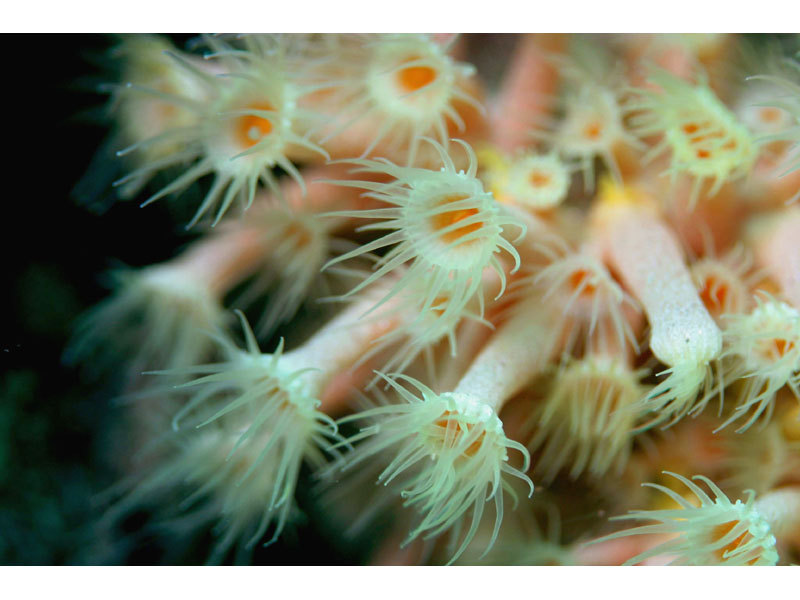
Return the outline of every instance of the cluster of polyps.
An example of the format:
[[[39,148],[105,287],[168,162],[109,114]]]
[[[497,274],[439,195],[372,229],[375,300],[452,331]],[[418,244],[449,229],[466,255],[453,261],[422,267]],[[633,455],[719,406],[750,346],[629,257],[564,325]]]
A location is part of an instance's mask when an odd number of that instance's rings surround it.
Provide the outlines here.
[[[154,267],[123,273],[116,294],[83,322],[71,356],[89,359],[105,338],[132,352],[133,370],[157,369],[162,377],[132,378],[132,421],[158,440],[151,460],[110,514],[119,515],[139,502],[185,500],[186,521],[198,527],[216,523],[221,535],[213,560],[278,537],[292,521],[302,464],[324,471],[324,485],[347,487],[373,473],[381,492],[325,507],[327,514],[356,507],[364,514],[387,509],[395,518],[379,560],[408,560],[424,545],[429,560],[447,562],[504,544],[503,521],[524,520],[529,507],[551,519],[578,509],[572,524],[546,540],[566,562],[598,562],[639,560],[671,553],[677,562],[764,564],[778,561],[775,543],[797,550],[798,431],[791,405],[800,385],[800,220],[796,209],[781,204],[800,189],[795,173],[783,178],[763,166],[791,161],[797,99],[776,98],[768,113],[749,110],[747,84],[720,91],[698,64],[718,74],[735,39],[624,38],[615,43],[562,36],[524,36],[484,106],[480,73],[462,60],[473,48],[469,37],[350,35],[267,36],[203,37],[206,54],[180,51],[158,37],[133,37],[122,43],[124,81],[112,87],[119,123],[116,138],[130,171],[116,186],[123,197],[138,196],[162,170],[174,179],[144,198],[146,204],[196,184],[209,184],[190,226],[212,225],[183,254]],[[593,550],[579,547],[603,526],[584,515],[629,508],[640,499],[637,484],[667,469],[690,475],[700,470],[722,483],[711,498],[682,476],[701,506],[660,485],[677,506],[633,513],[658,524],[611,536]],[[761,478],[740,453],[765,442],[784,465]],[[259,341],[244,319],[245,351],[231,340],[229,307],[251,310]],[[763,105],[774,88],[796,95],[798,86],[766,71],[756,95]],[[333,317],[297,308],[322,294],[347,306]],[[741,503],[729,501],[751,477],[762,498]],[[351,401],[364,391],[384,403],[353,414]],[[647,547],[629,532],[673,536]],[[514,515],[505,510],[507,495],[518,501]],[[719,395],[720,413],[705,409]],[[282,325],[286,341],[271,337]]]

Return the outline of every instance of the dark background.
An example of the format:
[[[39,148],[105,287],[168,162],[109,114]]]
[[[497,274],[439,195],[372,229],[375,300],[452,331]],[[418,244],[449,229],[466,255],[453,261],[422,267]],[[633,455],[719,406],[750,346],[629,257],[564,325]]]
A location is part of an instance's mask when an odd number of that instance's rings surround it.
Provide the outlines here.
[[[145,509],[110,528],[97,527],[106,506],[100,494],[119,481],[118,455],[132,452],[119,432],[126,412],[113,402],[122,384],[112,373],[97,379],[64,364],[62,355],[76,318],[109,294],[101,275],[119,262],[135,267],[163,261],[189,240],[168,201],[141,210],[136,202],[111,202],[110,183],[118,176],[119,164],[107,156],[94,157],[110,133],[105,116],[108,97],[96,91],[99,84],[115,80],[115,66],[108,53],[118,40],[110,35],[0,35],[3,60],[4,152],[2,167],[2,270],[6,276],[0,287],[7,299],[0,327],[0,564],[203,564],[214,538],[208,531],[190,545],[153,533],[153,515]],[[254,562],[264,564],[331,564],[360,562],[360,558],[334,542],[336,535],[321,536],[314,504],[300,493],[299,503],[309,514],[308,520],[283,536],[279,544],[255,551]],[[74,188],[95,158],[96,174],[77,194]],[[190,38],[181,34],[172,38],[181,46]]]

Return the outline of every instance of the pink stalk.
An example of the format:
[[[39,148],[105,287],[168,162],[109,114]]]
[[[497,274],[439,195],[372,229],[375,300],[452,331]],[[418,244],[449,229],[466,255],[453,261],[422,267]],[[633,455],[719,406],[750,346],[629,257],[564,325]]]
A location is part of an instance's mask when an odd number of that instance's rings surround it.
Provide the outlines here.
[[[176,259],[155,268],[176,269],[205,284],[214,297],[221,299],[225,293],[254,271],[258,265],[268,256],[269,248],[264,232],[253,226],[243,223],[237,223],[212,236],[203,239],[189,247],[187,251]]]
[[[533,377],[542,372],[558,349],[559,332],[552,327],[553,316],[537,296],[531,296],[514,309],[515,313],[498,331],[480,353],[456,387],[454,393],[480,398],[482,402],[499,412],[505,402],[524,387]]]
[[[669,367],[662,373],[668,376],[645,398],[647,407],[656,414],[647,427],[667,421],[667,426],[673,424],[691,411],[701,411],[711,392],[712,371],[711,363],[717,359],[722,349],[722,334],[700,298],[688,269],[677,238],[644,203],[639,191],[608,187],[602,192],[605,196],[598,209],[595,223],[604,242],[606,254],[632,293],[642,304],[651,327],[650,347],[655,357]],[[699,392],[704,392],[701,402],[696,403]]]
[[[548,53],[560,52],[564,45],[565,36],[556,34],[526,34],[519,43],[492,110],[492,141],[503,150],[510,153],[530,145],[530,131],[539,119],[551,110],[558,79],[557,69],[548,59]]]
[[[756,235],[755,246],[756,259],[779,285],[782,293],[793,306],[800,309],[800,207],[791,207],[770,219]]]
[[[800,543],[800,485],[775,489],[755,501],[755,508],[767,521],[770,525],[771,530],[779,542],[785,542]]]
[[[290,371],[310,368],[315,369],[304,378],[307,389],[315,396],[319,398],[325,397],[324,390],[337,376],[352,367],[370,348],[373,342],[400,324],[401,316],[396,312],[397,300],[388,302],[377,311],[365,317],[365,313],[372,309],[386,291],[380,285],[364,294],[325,325],[301,346],[282,355],[280,365]],[[340,394],[326,396],[329,401],[335,401],[341,398]],[[322,410],[334,410],[336,406],[325,406]]]
[[[701,301],[693,283],[676,236],[650,212],[640,207],[627,205],[608,212],[613,216],[606,222],[605,237],[608,256],[628,286],[643,305],[652,328],[650,347],[656,357],[667,365],[673,366],[684,361],[707,362],[715,358],[721,350],[721,333]]]

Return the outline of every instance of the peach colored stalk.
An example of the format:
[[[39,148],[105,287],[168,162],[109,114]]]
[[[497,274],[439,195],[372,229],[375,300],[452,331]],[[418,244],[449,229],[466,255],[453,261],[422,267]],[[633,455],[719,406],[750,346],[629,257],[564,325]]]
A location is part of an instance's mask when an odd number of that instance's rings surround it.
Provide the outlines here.
[[[628,287],[643,306],[651,326],[650,347],[655,357],[668,366],[668,377],[656,387],[648,398],[649,405],[657,414],[654,424],[671,418],[668,424],[676,422],[694,408],[700,411],[709,397],[711,377],[710,363],[719,357],[722,347],[722,334],[700,299],[675,234],[666,227],[647,204],[647,196],[633,188],[619,189],[607,182],[601,192],[601,199],[595,218],[595,226],[600,228],[608,257]],[[706,387],[702,403],[695,404],[697,394]]]
[[[516,393],[547,365],[558,349],[559,334],[551,326],[554,317],[537,296],[531,296],[514,309],[515,313],[498,331],[480,353],[453,391],[478,398],[498,412],[504,403]]]
[[[345,188],[327,183],[332,180],[347,179],[352,166],[348,164],[331,164],[305,172],[304,179],[307,191],[296,181],[288,178],[281,187],[284,202],[291,211],[308,211],[314,213],[321,213],[331,211],[364,208],[371,205],[375,202],[361,197],[361,190]],[[275,206],[275,194],[270,191],[265,191],[257,195],[254,205],[251,209],[253,216],[258,216],[262,212],[261,207],[267,206],[271,207]],[[364,174],[360,177],[367,181],[382,181],[388,178],[377,175],[369,174]],[[247,219],[252,218],[248,213]]]
[[[526,34],[518,44],[511,65],[492,109],[492,141],[504,151],[513,152],[530,145],[530,130],[539,118],[551,110],[554,96],[558,82],[558,73],[556,67],[548,59],[548,53],[561,52],[565,43],[565,36],[560,34]]]
[[[606,224],[606,246],[609,257],[622,276],[628,286],[642,303],[652,326],[651,348],[655,356],[670,366],[680,361],[687,352],[704,361],[713,359],[720,352],[721,338],[719,330],[701,301],[693,283],[676,236],[650,211],[630,204],[615,211],[615,215]]]
[[[337,375],[353,366],[369,349],[373,342],[393,329],[400,323],[400,318],[395,311],[397,300],[387,302],[379,310],[366,317],[364,315],[374,307],[381,296],[375,294],[387,291],[379,286],[375,289],[365,293],[330,321],[298,348],[283,354],[281,364],[290,370],[310,368],[314,369],[305,379],[306,383],[314,392],[317,397],[324,396],[324,391]],[[337,394],[326,397],[331,403],[338,400],[342,397]],[[322,410],[335,410],[336,406],[322,406]]]
[[[254,271],[259,263],[268,256],[269,246],[263,231],[244,223],[239,223],[228,227],[211,237],[203,239],[189,247],[186,252],[173,261],[163,264],[165,268],[179,270],[206,284],[214,297],[222,298],[224,294]]]
[[[783,294],[795,308],[800,308],[800,207],[791,207],[777,214],[765,224],[760,232],[756,235],[755,248],[756,259],[769,273],[776,281],[780,287]]]
[[[631,44],[627,49],[625,56],[631,84],[636,87],[654,87],[647,80],[647,71],[643,65],[646,56],[651,53],[650,60],[656,65],[683,79],[687,79],[691,76],[694,59],[688,48],[676,42],[672,42],[665,44],[655,35],[641,35],[636,42]],[[650,49],[655,46],[655,51]]]
[[[787,541],[800,542],[800,486],[792,486],[773,490],[755,501],[755,509],[769,522],[772,532],[779,541]]]

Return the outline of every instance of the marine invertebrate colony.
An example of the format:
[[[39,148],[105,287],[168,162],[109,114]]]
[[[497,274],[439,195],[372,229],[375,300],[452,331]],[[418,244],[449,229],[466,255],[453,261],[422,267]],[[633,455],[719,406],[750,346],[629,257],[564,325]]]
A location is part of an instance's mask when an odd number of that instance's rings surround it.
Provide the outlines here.
[[[116,187],[121,200],[186,202],[186,189],[201,187],[187,230],[198,238],[178,256],[142,270],[123,271],[113,296],[81,321],[68,356],[77,361],[106,353],[127,375],[131,424],[151,450],[128,474],[124,492],[107,514],[106,525],[147,501],[166,524],[189,523],[192,534],[214,525],[213,561],[247,560],[254,546],[284,537],[305,509],[343,533],[371,518],[381,525],[371,550],[378,561],[502,561],[508,545],[531,544],[520,556],[557,557],[564,562],[643,562],[665,556],[686,564],[773,564],[800,560],[798,423],[800,392],[800,239],[797,207],[785,205],[800,191],[798,171],[778,173],[769,167],[791,163],[800,111],[795,71],[764,71],[723,86],[724,74],[737,73],[737,36],[713,38],[714,51],[681,36],[520,36],[504,70],[491,86],[468,60],[481,50],[481,38],[437,35],[323,35],[203,36],[184,51],[158,36],[128,36],[121,42],[122,79],[112,88],[120,159],[129,170]],[[783,464],[761,477],[745,455],[761,441]],[[619,518],[656,521],[621,533],[598,513],[620,514],[646,506]],[[764,127],[747,102],[776,111],[780,125]],[[650,481],[668,500],[647,494],[638,484]],[[738,502],[751,478],[759,494]],[[687,478],[699,473],[711,496]],[[545,527],[514,527],[546,518]]]

